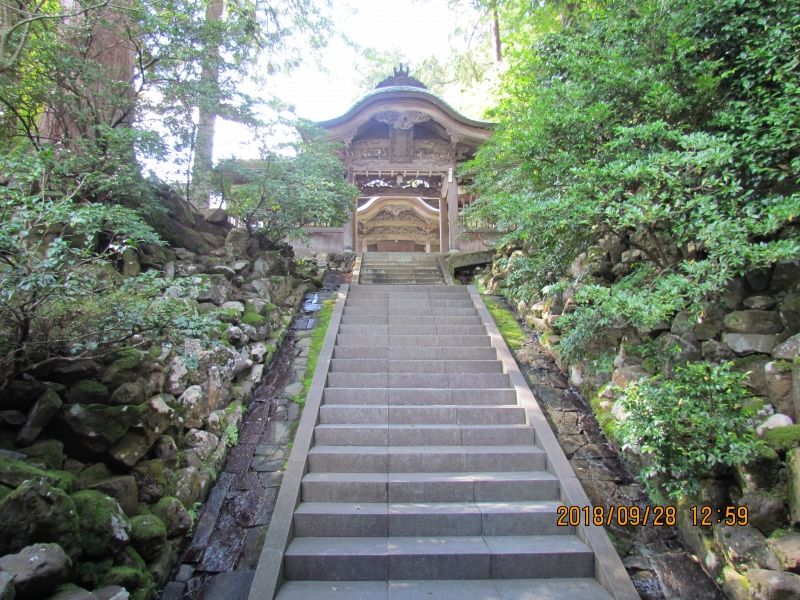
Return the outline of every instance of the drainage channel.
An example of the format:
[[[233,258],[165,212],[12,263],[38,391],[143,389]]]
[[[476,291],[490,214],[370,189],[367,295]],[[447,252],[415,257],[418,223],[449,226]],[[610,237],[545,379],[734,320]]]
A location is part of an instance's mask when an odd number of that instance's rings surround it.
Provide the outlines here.
[[[213,487],[196,523],[192,537],[171,580],[163,589],[161,600],[236,600],[247,596],[282,480],[291,442],[300,414],[300,406],[290,399],[301,391],[310,343],[310,336],[323,302],[338,291],[340,285],[349,279],[350,273],[330,269],[325,275],[322,289],[306,294],[291,332],[278,350],[265,376],[254,391],[238,439]]]

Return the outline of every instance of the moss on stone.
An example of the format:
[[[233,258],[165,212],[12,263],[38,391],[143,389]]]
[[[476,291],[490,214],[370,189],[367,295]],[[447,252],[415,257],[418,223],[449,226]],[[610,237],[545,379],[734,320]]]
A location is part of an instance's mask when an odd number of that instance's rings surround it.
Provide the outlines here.
[[[104,574],[97,586],[102,587],[113,585],[118,585],[124,587],[130,592],[132,600],[149,600],[155,596],[155,586],[152,576],[149,572],[146,563],[133,547],[127,546],[116,558],[113,566]]]
[[[582,390],[585,396],[589,397],[591,407],[601,429],[608,439],[615,445],[619,446],[618,435],[618,423],[610,407],[613,403],[602,397],[602,393],[608,386],[614,384],[608,384],[600,388],[597,393],[586,393],[592,391],[588,389]]]
[[[787,360],[777,360],[773,362],[773,367],[777,373],[788,373],[792,371],[793,365],[791,361]]]
[[[764,434],[764,438],[768,446],[775,451],[779,453],[783,453],[799,445],[800,445],[800,424],[767,430]]]
[[[102,463],[95,463],[82,470],[78,476],[78,482],[81,487],[89,487],[90,485],[109,478],[113,475],[106,465]]]
[[[0,502],[9,494],[13,491],[13,488],[4,485],[0,485]]]
[[[147,560],[153,560],[159,555],[167,537],[167,530],[164,522],[157,516],[153,514],[136,516],[131,521],[131,542],[140,555]]]
[[[256,327],[260,327],[265,323],[266,319],[261,315],[254,311],[250,310],[246,310],[244,314],[242,315],[241,320],[242,323]]]
[[[112,558],[95,561],[81,561],[74,570],[74,576],[78,583],[88,589],[93,589],[97,588],[114,565]]]
[[[133,368],[143,360],[143,354],[140,350],[133,348],[120,350],[114,353],[112,357],[114,363],[118,363],[123,368]]]
[[[79,517],[80,527],[80,545],[85,556],[92,557],[99,557],[118,553],[129,539],[130,524],[116,500],[100,492],[92,490],[84,490],[75,493],[71,496],[76,506]]]
[[[75,476],[69,472],[57,470],[48,470],[37,467],[25,462],[0,456],[0,483],[8,486],[15,487],[26,480],[39,477],[43,477],[58,488],[68,492],[73,489],[75,482]]]
[[[99,584],[102,587],[114,585],[123,587],[131,593],[131,600],[149,600],[154,596],[155,588],[152,576],[146,569],[130,566],[117,566],[110,569],[101,580]]]
[[[68,397],[71,402],[83,403],[92,403],[105,400],[109,397],[109,390],[107,386],[98,381],[87,379],[76,382],[69,390]]]

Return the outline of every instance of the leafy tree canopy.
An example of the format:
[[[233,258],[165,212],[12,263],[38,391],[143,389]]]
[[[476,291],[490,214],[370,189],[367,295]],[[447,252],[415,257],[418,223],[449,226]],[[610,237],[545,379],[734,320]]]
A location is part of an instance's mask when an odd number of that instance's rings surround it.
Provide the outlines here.
[[[611,2],[570,3],[567,10],[546,2],[540,13],[515,2],[501,3],[507,13],[516,9],[521,16],[514,31],[499,103],[491,115],[501,125],[469,167],[481,200],[471,207],[471,216],[490,221],[505,233],[499,244],[526,249],[525,257],[515,261],[506,283],[508,294],[531,299],[566,276],[573,261],[599,244],[640,251],[635,268],[602,280],[589,280],[576,297],[577,311],[561,320],[563,351],[576,353],[597,329],[614,324],[650,325],[686,308],[701,312],[704,301],[745,270],[800,256],[797,219],[800,208],[800,140],[795,133],[800,123],[800,62],[795,51],[800,43],[800,2],[722,0]]]
[[[224,184],[224,196],[231,214],[241,219],[251,233],[260,232],[272,245],[292,237],[302,236],[302,228],[312,225],[327,226],[341,226],[346,220],[358,192],[357,188],[346,181],[343,165],[336,153],[337,146],[322,139],[321,132],[306,125],[300,125],[304,139],[281,149],[264,149],[261,160],[252,162],[224,161],[219,168]]]

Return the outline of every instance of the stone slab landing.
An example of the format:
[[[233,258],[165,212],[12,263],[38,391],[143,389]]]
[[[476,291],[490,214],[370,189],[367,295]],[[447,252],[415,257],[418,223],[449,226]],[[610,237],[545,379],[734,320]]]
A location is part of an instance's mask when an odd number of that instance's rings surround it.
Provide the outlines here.
[[[635,600],[638,596],[602,527],[558,527],[557,508],[561,505],[588,506],[588,501],[524,379],[475,289],[438,282],[426,284],[365,284],[363,263],[360,284],[341,287],[249,597],[253,600],[410,599],[505,600]]]

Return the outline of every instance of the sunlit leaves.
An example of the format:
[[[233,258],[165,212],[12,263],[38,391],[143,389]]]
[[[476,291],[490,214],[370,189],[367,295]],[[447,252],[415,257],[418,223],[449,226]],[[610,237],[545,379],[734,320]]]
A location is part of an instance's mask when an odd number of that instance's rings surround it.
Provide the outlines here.
[[[702,479],[715,469],[745,463],[756,455],[759,447],[752,430],[753,403],[746,389],[747,374],[736,371],[728,364],[716,365],[700,361],[677,367],[671,376],[662,375],[629,385],[622,390],[622,403],[627,417],[620,423],[618,432],[626,447],[634,448],[645,457],[639,477],[653,499],[662,500],[662,486],[670,500],[697,496]]]

